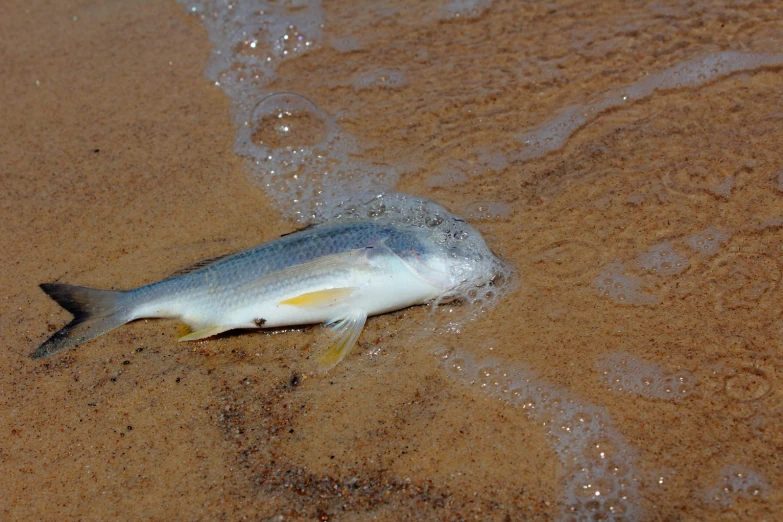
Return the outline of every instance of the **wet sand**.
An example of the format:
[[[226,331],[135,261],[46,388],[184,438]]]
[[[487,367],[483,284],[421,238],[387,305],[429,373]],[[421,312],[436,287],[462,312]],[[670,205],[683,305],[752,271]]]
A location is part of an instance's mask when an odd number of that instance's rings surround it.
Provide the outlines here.
[[[299,92],[330,114],[346,111],[339,124],[371,146],[376,161],[406,165],[398,189],[431,198],[463,215],[481,201],[504,203],[507,213],[474,221],[494,250],[517,268],[517,289],[490,313],[461,327],[460,333],[426,338],[415,333],[433,318],[423,306],[371,319],[354,352],[325,376],[314,374],[308,357],[326,345],[320,326],[273,334],[244,332],[194,344],[178,344],[173,321],[138,321],[67,352],[35,361],[28,354],[70,318],[36,286],[49,280],[120,290],[154,281],[190,263],[275,238],[295,227],[246,173],[242,159],[232,153],[234,135],[227,96],[205,80],[203,70],[211,45],[200,23],[175,3],[14,2],[0,7],[1,98],[0,155],[2,178],[0,352],[0,518],[11,520],[111,519],[398,520],[544,520],[564,518],[564,492],[574,479],[551,435],[559,417],[544,417],[474,383],[478,366],[527,372],[535,387],[551,387],[601,413],[633,461],[630,517],[645,520],[773,520],[783,504],[780,454],[783,447],[783,251],[782,80],[780,67],[761,67],[662,92],[595,114],[556,151],[524,159],[518,135],[541,127],[569,106],[586,106],[600,97],[687,60],[725,50],[775,54],[783,38],[773,3],[679,7],[540,5],[495,2],[477,19],[429,21],[416,3],[393,18],[373,9],[357,14],[350,3],[327,8],[328,30],[364,39],[364,50],[346,55],[328,46],[281,65],[270,90]],[[356,90],[343,83],[373,64],[407,71],[403,87]],[[632,380],[685,376],[684,387],[658,393],[652,383],[630,391],[606,380],[613,370]],[[646,369],[633,375],[601,361],[617,353]],[[460,373],[444,369],[443,352],[479,362]],[[487,150],[504,154],[506,164],[485,161]],[[753,480],[737,491],[736,472]],[[588,498],[577,513],[588,518]]]

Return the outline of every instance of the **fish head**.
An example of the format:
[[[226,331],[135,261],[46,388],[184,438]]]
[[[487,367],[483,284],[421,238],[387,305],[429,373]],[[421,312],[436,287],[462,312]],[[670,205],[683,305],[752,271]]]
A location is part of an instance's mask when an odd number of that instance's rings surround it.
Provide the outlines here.
[[[447,227],[444,240],[445,258],[452,281],[452,288],[456,290],[487,285],[496,277],[500,261],[489,248],[481,234],[465,221],[455,217],[451,219],[451,226]]]
[[[436,227],[421,227],[416,230],[416,240],[410,244],[404,257],[408,265],[424,279],[441,290],[441,298],[451,298],[466,297],[472,289],[490,284],[503,270],[504,264],[489,248],[481,235],[477,230],[460,218],[448,216]]]

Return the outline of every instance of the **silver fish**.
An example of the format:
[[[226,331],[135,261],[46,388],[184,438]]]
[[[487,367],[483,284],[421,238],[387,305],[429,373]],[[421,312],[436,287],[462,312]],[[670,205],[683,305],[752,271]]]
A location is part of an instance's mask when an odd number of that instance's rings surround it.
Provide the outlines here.
[[[49,296],[74,315],[73,320],[54,334],[31,354],[33,358],[44,357],[85,342],[133,320],[144,318],[178,318],[191,328],[179,341],[195,341],[234,329],[263,328],[321,323],[333,326],[334,338],[328,350],[319,357],[320,366],[326,370],[341,361],[355,344],[368,316],[390,312],[414,305],[451,299],[467,289],[488,283],[493,278],[492,268],[497,261],[478,232],[462,220],[443,211],[438,214],[435,227],[422,222],[400,223],[381,219],[345,220],[310,227],[242,252],[202,262],[158,282],[127,291],[100,290],[58,283],[39,285]]]

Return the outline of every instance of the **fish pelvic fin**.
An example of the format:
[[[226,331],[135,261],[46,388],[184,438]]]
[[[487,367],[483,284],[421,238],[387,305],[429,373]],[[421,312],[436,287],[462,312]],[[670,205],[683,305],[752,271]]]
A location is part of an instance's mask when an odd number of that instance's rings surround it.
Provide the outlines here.
[[[194,341],[203,339],[214,336],[219,334],[236,328],[235,326],[227,325],[215,325],[197,330],[190,333],[179,338],[177,342],[183,342]]]
[[[132,320],[130,312],[126,309],[124,297],[128,293],[120,291],[101,290],[59,283],[44,283],[39,287],[50,297],[74,316],[73,320],[64,327],[56,332],[31,354],[31,358],[42,358],[83,343],[118,327]]]
[[[349,298],[357,288],[348,287],[343,288],[336,288],[316,291],[307,293],[281,301],[279,304],[294,306],[302,308],[327,306],[336,304]]]
[[[188,335],[192,333],[194,331],[193,327],[188,324],[184,323],[179,323],[176,328],[176,332],[179,337],[183,337]]]
[[[322,371],[326,371],[330,369],[340,362],[351,350],[355,345],[362,330],[363,330],[368,315],[363,311],[356,310],[326,323],[327,326],[331,325],[334,335],[329,347],[326,351],[320,354],[317,359],[318,366]]]

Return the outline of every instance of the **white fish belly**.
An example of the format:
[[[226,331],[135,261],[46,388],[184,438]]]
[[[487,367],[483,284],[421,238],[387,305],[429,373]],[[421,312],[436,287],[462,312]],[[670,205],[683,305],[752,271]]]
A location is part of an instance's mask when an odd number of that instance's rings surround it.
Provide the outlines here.
[[[233,324],[239,327],[261,327],[265,328],[320,323],[339,318],[351,312],[361,311],[370,316],[397,310],[418,304],[422,304],[437,298],[444,289],[430,283],[412,271],[403,263],[395,261],[391,266],[386,266],[383,274],[369,274],[359,271],[350,276],[324,280],[315,285],[299,288],[274,296],[260,296],[259,302],[228,312],[224,318],[225,324]],[[352,288],[350,295],[316,306],[304,306],[280,303],[304,294],[337,288]]]

